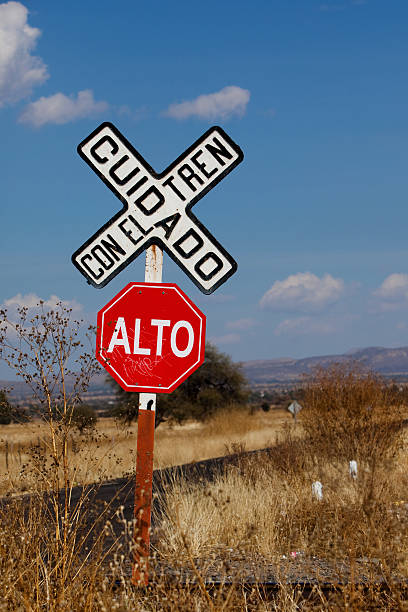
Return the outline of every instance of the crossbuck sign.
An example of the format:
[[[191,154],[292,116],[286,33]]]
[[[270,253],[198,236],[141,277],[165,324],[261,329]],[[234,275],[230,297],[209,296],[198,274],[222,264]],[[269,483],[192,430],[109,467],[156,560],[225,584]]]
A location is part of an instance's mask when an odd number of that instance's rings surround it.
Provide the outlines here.
[[[212,127],[162,173],[158,175],[115,127],[109,123],[103,123],[78,146],[79,154],[123,203],[124,207],[71,256],[73,263],[94,287],[103,287],[146,248],[154,244],[164,249],[204,293],[210,294],[236,271],[237,265],[233,259],[191,212],[192,206],[243,160],[243,152],[220,127]]]

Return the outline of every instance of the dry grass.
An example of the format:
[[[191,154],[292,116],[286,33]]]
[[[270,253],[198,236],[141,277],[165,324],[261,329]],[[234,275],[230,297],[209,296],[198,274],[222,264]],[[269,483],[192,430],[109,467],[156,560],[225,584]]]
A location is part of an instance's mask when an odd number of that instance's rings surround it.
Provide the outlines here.
[[[265,445],[279,437],[269,453],[247,455],[243,453],[212,482],[175,481],[163,489],[153,538],[156,565],[181,572],[188,584],[181,584],[179,572],[172,581],[168,575],[156,575],[149,589],[132,588],[128,572],[133,550],[132,525],[122,520],[122,537],[117,539],[111,523],[102,516],[90,525],[95,535],[91,543],[84,535],[84,524],[89,524],[87,499],[82,497],[76,509],[68,509],[64,541],[59,537],[52,508],[41,496],[33,496],[24,504],[18,497],[0,506],[0,610],[100,611],[237,611],[354,610],[408,610],[407,590],[401,585],[401,578],[408,579],[408,483],[407,436],[401,426],[406,410],[389,402],[381,382],[361,374],[334,370],[314,379],[301,414],[304,427],[295,429],[285,413],[221,415],[204,425],[158,429],[156,450],[160,465],[182,462],[222,454],[229,447]],[[78,437],[69,440],[69,470],[77,479],[98,478],[104,474],[119,475],[133,468],[136,434],[116,429],[111,422],[100,421],[98,434],[84,442]],[[269,602],[259,583],[246,591],[240,583],[211,590],[205,582],[206,572],[216,572],[222,580],[232,575],[241,580],[250,572],[255,573],[268,563],[281,581],[277,594]],[[34,425],[24,426],[28,465],[25,474],[28,486],[33,486],[36,470],[50,471],[60,468],[46,463],[40,446],[48,443],[44,431]],[[290,575],[306,578],[316,576],[316,586],[309,599],[286,582]],[[351,578],[328,597],[322,586],[328,573],[333,579]],[[323,501],[312,498],[311,483],[318,478],[323,484]],[[348,473],[348,460],[358,457],[358,478],[353,480]],[[367,393],[376,400],[360,416],[358,408],[366,408]],[[9,440],[8,470],[18,482],[17,471],[12,472]],[[364,576],[368,583],[364,588],[355,583]],[[14,447],[12,460],[18,462],[18,450]],[[108,455],[121,446],[121,455]],[[302,553],[293,560],[291,552]]]
[[[284,411],[278,410],[267,413],[259,412],[252,415],[244,411],[237,411],[233,414],[220,413],[206,423],[189,422],[184,425],[171,427],[163,423],[156,431],[154,467],[159,468],[187,463],[224,455],[232,445],[244,445],[248,450],[266,447],[273,442],[282,430],[282,426],[292,420],[290,414]],[[73,433],[70,438],[71,459],[70,464],[71,481],[79,484],[95,482],[121,477],[134,472],[135,466],[137,431],[137,423],[125,429],[112,418],[99,419],[95,430],[91,435],[81,436]],[[38,490],[38,479],[36,471],[39,456],[44,457],[49,446],[49,428],[45,422],[35,421],[30,423],[20,424],[0,425],[0,496],[21,491]]]
[[[408,409],[394,403],[387,387],[374,375],[335,367],[318,373],[305,389],[302,436],[294,436],[293,427],[287,427],[279,443],[267,454],[251,456],[242,454],[237,461],[211,483],[174,482],[165,492],[162,501],[166,514],[156,541],[157,556],[171,565],[175,559],[203,574],[234,575],[239,577],[252,572],[254,564],[262,575],[262,566],[272,565],[284,581],[287,575],[339,581],[351,579],[330,609],[390,609],[407,610],[408,602],[397,580],[408,580],[408,436],[401,425]],[[355,586],[352,579],[385,583],[389,592],[385,599],[376,589],[365,592]],[[316,478],[323,483],[323,501],[313,499],[311,485]],[[350,476],[348,461],[357,458],[359,471],[356,480]],[[296,602],[288,597],[281,605],[283,609],[296,609]],[[317,609],[328,609],[322,593]]]
[[[315,468],[308,447],[287,430],[274,452],[260,456],[239,456],[234,465],[208,485],[177,482],[167,488],[162,501],[165,505],[165,518],[155,536],[155,557],[176,571],[185,568],[190,569],[190,583],[186,586],[159,575],[148,590],[133,590],[129,580],[129,561],[132,555],[132,525],[124,523],[125,539],[113,542],[107,565],[105,539],[112,529],[102,518],[93,526],[98,539],[85,564],[83,560],[87,553],[80,529],[74,528],[65,547],[69,568],[64,582],[58,581],[59,551],[55,545],[52,516],[39,498],[33,497],[28,508],[23,509],[19,500],[11,500],[10,505],[0,508],[0,610],[70,610],[77,612],[102,610],[195,611],[257,611],[278,610],[284,612],[299,610],[406,610],[403,593],[391,577],[396,574],[408,577],[407,555],[408,537],[407,514],[402,501],[407,502],[408,478],[407,454],[401,450],[391,470],[383,466],[377,472],[374,487],[369,471],[363,471],[356,481],[351,480],[345,463],[332,457],[320,473],[324,486],[324,502],[313,501],[310,487]],[[293,571],[297,561],[290,560],[291,551],[303,551],[301,559],[345,560],[355,572],[357,579],[358,559],[364,556],[369,562],[364,565],[368,578],[381,576],[388,586],[385,594],[374,586],[367,591],[347,584],[328,600],[318,583],[309,600],[285,583],[285,571]],[[236,572],[243,577],[251,559],[262,567],[262,562],[275,563],[281,573],[281,587],[270,602],[256,583],[250,590],[227,586],[211,592],[203,582],[200,590],[193,568],[201,579],[210,568],[216,567],[221,576]],[[80,512],[86,519],[86,502]],[[282,555],[290,557],[283,565]]]
[[[206,559],[216,550],[244,552],[248,554],[259,554],[266,559],[276,560],[297,550],[305,555],[335,559],[348,558],[351,549],[357,557],[375,557],[387,560],[388,566],[408,576],[408,562],[406,553],[408,545],[408,439],[405,450],[400,455],[392,472],[384,467],[378,470],[374,485],[369,471],[360,473],[356,481],[350,477],[347,463],[328,462],[321,473],[324,495],[322,502],[312,498],[313,467],[310,472],[297,469],[297,463],[293,462],[291,471],[285,474],[279,462],[270,455],[250,456],[243,455],[238,463],[204,487],[200,483],[176,482],[165,494],[166,514],[157,546],[159,553],[168,559],[186,557],[186,549],[183,534],[187,534],[189,549],[194,557]]]

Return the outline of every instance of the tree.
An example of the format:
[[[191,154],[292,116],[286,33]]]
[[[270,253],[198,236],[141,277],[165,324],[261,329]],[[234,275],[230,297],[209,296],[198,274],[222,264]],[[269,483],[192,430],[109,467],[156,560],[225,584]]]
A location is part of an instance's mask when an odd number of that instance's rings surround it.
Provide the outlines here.
[[[13,418],[13,407],[9,401],[7,397],[6,391],[0,389],[0,424],[10,424]]]
[[[0,392],[0,424],[8,425],[8,424],[17,422],[21,423],[27,421],[28,417],[24,410],[14,405],[9,401],[6,389],[5,391],[3,388]]]
[[[82,434],[86,432],[91,432],[95,427],[97,422],[97,418],[95,410],[91,406],[81,403],[74,406],[72,412],[72,422],[75,428]]]
[[[188,418],[203,420],[223,408],[231,404],[245,404],[248,398],[247,381],[242,372],[241,365],[233,362],[229,356],[219,351],[214,345],[207,343],[205,353],[205,362],[194,373],[171,394],[159,394],[157,398],[156,417],[156,426],[165,421],[181,423]],[[109,381],[115,388],[117,396],[117,403],[113,411],[114,415],[127,424],[137,419],[139,394],[126,392],[109,376]]]

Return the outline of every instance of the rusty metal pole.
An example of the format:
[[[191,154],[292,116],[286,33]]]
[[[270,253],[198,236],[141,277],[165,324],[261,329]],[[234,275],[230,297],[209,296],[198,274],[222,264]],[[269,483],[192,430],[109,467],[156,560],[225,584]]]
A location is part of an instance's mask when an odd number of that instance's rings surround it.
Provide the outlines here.
[[[134,534],[134,561],[132,575],[132,582],[137,586],[147,586],[149,578],[150,527],[151,523],[152,484],[156,402],[156,394],[146,393],[140,393],[139,398],[136,473],[135,499],[134,510],[135,523]],[[154,244],[146,250],[145,282],[157,283],[162,281],[163,251]]]

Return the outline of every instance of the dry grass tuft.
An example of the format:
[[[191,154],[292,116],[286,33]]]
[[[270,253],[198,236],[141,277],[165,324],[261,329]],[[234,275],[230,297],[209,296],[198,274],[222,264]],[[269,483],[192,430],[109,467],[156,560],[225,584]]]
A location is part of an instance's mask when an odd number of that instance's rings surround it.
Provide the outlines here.
[[[408,507],[401,505],[401,492],[408,483],[406,459],[402,458],[391,479],[388,471],[378,471],[374,485],[370,473],[363,473],[356,482],[349,477],[347,463],[343,464],[342,474],[338,463],[326,465],[323,481],[324,498],[321,503],[312,498],[311,485],[313,478],[295,470],[285,475],[267,455],[242,458],[240,465],[231,468],[207,486],[186,482],[175,482],[165,496],[166,518],[162,525],[161,538],[158,544],[159,550],[166,558],[182,556],[184,548],[182,533],[187,534],[193,556],[205,558],[215,549],[242,551],[261,554],[265,559],[277,559],[294,551],[301,551],[306,555],[323,557],[327,559],[348,558],[351,550],[358,557],[380,557],[393,569],[406,571],[406,551],[408,544]]]

